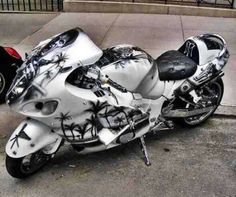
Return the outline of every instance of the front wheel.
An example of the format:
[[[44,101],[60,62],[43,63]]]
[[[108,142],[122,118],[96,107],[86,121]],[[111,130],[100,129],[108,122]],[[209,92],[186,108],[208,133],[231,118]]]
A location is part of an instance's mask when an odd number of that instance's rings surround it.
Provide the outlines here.
[[[6,168],[9,174],[13,177],[23,179],[21,178],[25,178],[37,172],[38,171],[47,164],[52,157],[52,155],[47,155],[40,150],[36,152],[26,156],[19,158],[13,158],[7,155],[6,158]]]
[[[201,124],[205,121],[213,114],[220,104],[221,101],[223,96],[224,91],[224,87],[222,79],[218,79],[218,80],[208,84],[208,85],[201,89],[200,88],[199,94],[200,98],[197,104],[200,104],[201,106],[208,107],[213,106],[212,110],[211,110],[208,112],[198,115],[185,118],[183,118],[181,122],[182,122],[186,125],[192,127],[192,126],[196,126]],[[190,109],[194,107],[188,104],[184,107]]]

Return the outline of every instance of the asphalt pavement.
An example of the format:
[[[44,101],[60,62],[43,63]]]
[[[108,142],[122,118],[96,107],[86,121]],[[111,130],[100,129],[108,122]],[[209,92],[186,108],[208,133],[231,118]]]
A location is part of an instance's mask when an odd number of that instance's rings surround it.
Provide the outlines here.
[[[142,159],[142,155],[138,141],[132,142],[121,147],[105,151],[82,156],[73,151],[71,147],[67,146],[60,150],[51,163],[42,170],[33,176],[25,180],[18,180],[13,178],[8,175],[5,169],[3,147],[8,137],[8,135],[0,140],[0,196],[23,197],[68,197],[120,197],[157,197],[230,197],[234,197],[236,193],[236,119],[222,118],[212,118],[205,124],[197,128],[190,129],[179,127],[172,131],[166,131],[160,132],[155,135],[149,134],[146,139],[146,144],[152,165],[148,167],[144,163]],[[12,127],[18,125],[13,122]]]

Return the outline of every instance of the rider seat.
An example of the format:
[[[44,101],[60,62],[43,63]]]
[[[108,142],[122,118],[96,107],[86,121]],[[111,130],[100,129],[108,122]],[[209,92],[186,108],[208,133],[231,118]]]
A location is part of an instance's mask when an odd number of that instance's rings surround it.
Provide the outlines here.
[[[191,59],[180,52],[175,50],[171,50],[164,53],[155,60],[155,62],[159,71],[159,76],[160,80],[164,81],[167,80],[179,80],[187,78],[193,75],[195,72],[197,68],[197,64]]]

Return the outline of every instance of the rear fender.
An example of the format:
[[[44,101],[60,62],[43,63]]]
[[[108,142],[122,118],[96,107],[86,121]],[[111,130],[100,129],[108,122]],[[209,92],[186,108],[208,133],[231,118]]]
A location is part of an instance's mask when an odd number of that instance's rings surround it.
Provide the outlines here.
[[[23,157],[32,153],[36,152],[41,149],[43,149],[44,153],[49,154],[53,154],[57,150],[60,145],[62,138],[57,134],[53,132],[51,128],[36,120],[30,119],[22,122],[16,129],[11,136],[7,143],[5,150],[7,155],[14,158],[18,158]]]

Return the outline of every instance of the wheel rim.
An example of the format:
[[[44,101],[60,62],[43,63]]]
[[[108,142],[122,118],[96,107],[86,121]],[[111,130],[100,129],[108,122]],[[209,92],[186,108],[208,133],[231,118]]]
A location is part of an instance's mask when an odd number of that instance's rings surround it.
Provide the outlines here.
[[[209,87],[214,93],[215,95],[213,99],[214,99],[211,106],[215,106],[213,109],[206,113],[204,113],[200,115],[189,117],[184,119],[185,122],[190,125],[195,125],[200,123],[207,119],[217,108],[220,103],[222,96],[223,92],[222,88],[220,84],[216,82],[214,82],[210,84]]]
[[[50,155],[47,155],[42,152],[43,151],[38,151],[38,152],[25,156],[22,161],[21,166],[21,171],[26,174],[30,174],[37,171],[38,170],[50,159]]]
[[[4,77],[2,73],[0,73],[0,93],[2,93],[5,87],[6,82]]]

